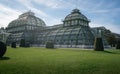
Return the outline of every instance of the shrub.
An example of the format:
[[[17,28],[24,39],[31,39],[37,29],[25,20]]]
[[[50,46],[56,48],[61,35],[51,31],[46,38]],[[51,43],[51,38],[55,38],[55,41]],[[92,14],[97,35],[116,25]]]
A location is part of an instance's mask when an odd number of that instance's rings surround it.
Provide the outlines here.
[[[12,42],[11,46],[12,48],[16,48],[16,42]]]
[[[30,43],[25,41],[25,39],[21,39],[20,46],[21,47],[30,47]]]
[[[52,41],[48,41],[47,43],[46,41],[46,48],[54,48],[54,43]]]
[[[30,43],[28,42],[26,42],[25,45],[25,47],[30,47]]]
[[[0,41],[0,58],[3,57],[3,56],[5,53],[7,49],[6,44]]]
[[[25,39],[21,39],[20,43],[20,47],[25,47]]]
[[[120,49],[120,40],[117,41],[116,49]]]
[[[102,38],[95,38],[94,46],[94,50],[97,51],[104,51],[104,46],[103,45]]]

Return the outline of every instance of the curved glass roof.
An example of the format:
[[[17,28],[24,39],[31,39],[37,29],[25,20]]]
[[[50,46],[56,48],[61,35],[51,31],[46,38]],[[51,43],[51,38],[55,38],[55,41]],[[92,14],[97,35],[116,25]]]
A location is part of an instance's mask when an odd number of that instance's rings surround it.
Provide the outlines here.
[[[74,9],[70,14],[65,17],[64,21],[72,20],[77,19],[86,20],[84,21],[89,21],[86,16],[83,15],[78,9]]]
[[[29,25],[38,26],[45,27],[46,25],[44,21],[39,18],[35,16],[34,17],[34,13],[30,11],[25,13],[24,13],[20,15],[18,19],[14,20],[13,21],[9,23],[8,27],[14,27],[24,25]]]
[[[46,33],[48,34],[45,34],[45,31],[41,37],[40,35],[40,42],[41,40],[44,44],[46,41],[54,41],[56,45],[57,44],[64,44],[62,43],[68,44],[66,43],[71,44],[69,43],[77,44],[75,43],[79,44],[83,43],[82,44],[92,45],[94,42],[94,37],[89,28],[90,27],[85,27],[79,26],[81,27],[74,26],[76,27],[68,27],[60,28],[56,30],[50,31],[51,32],[47,31]],[[45,40],[42,39],[46,38],[45,39]]]

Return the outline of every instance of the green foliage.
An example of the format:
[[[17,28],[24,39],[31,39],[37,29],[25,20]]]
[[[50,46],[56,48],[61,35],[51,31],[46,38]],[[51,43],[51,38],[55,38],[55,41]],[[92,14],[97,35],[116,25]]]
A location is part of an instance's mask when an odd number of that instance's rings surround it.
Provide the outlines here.
[[[5,53],[7,49],[6,44],[0,41],[0,58],[3,57],[3,56]]]
[[[12,42],[11,46],[12,48],[16,48],[16,42]]]
[[[95,39],[94,46],[94,50],[97,51],[104,51],[104,46],[103,45],[102,38],[98,38],[100,37],[96,38]]]
[[[120,40],[118,40],[117,43],[116,49],[120,49]]]
[[[54,48],[54,43],[52,41],[48,41],[47,43],[46,41],[46,48]]]
[[[13,50],[13,48],[9,47],[8,48],[7,53],[4,55],[10,57],[10,59],[6,60],[0,60],[0,73],[3,74],[120,74],[120,55],[120,51],[118,50],[108,50],[100,52],[98,52],[90,50],[80,50],[80,47],[79,49],[69,48],[71,49],[66,48],[62,48],[55,50],[51,50],[44,48],[37,47],[23,48],[17,48],[17,50]]]

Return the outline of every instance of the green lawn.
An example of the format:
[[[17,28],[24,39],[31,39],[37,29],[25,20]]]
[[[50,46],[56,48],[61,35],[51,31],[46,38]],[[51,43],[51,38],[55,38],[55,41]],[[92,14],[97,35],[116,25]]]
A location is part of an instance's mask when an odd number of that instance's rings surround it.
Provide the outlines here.
[[[29,48],[16,48],[16,49],[8,47],[8,49],[6,53],[4,58],[2,59],[0,59],[0,74],[120,74],[120,50],[114,50],[116,49],[110,50],[106,50],[102,52],[101,51],[85,50],[76,49],[72,48],[68,49],[69,48],[63,49],[64,48],[58,49],[49,49],[33,47]]]

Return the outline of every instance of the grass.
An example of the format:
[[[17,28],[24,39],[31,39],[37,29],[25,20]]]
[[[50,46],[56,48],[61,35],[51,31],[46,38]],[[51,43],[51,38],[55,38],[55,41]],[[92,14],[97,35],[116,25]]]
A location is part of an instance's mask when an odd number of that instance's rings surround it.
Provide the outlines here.
[[[0,74],[120,74],[120,50],[108,50],[101,52],[101,51],[85,50],[76,49],[72,48],[68,49],[63,48],[59,49],[49,49],[33,47],[29,48],[14,48],[8,47],[8,49],[4,57],[5,58],[0,59]]]

